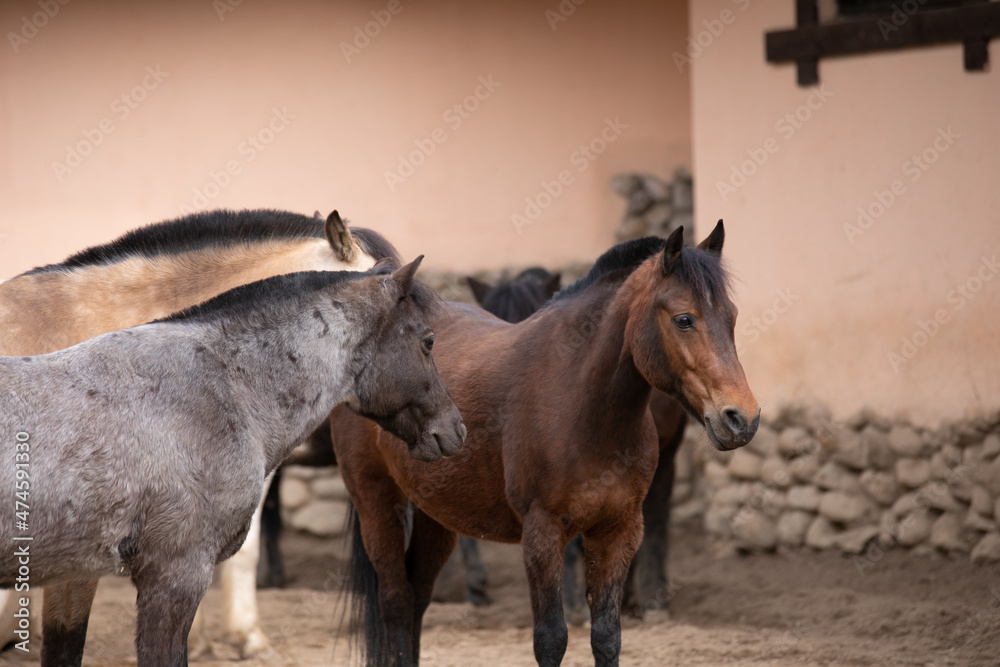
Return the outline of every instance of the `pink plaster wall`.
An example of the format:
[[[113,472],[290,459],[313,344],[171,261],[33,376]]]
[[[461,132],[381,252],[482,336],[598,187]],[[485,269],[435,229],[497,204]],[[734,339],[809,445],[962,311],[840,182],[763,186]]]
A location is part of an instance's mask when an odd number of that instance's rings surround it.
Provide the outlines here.
[[[794,2],[691,0],[691,32],[707,43],[692,63],[692,82],[696,217],[701,230],[721,217],[727,222],[727,253],[738,281],[738,336],[747,375],[766,411],[788,400],[820,400],[842,416],[862,407],[928,424],[1000,411],[1000,267],[993,264],[1000,255],[1000,72],[965,73],[959,44],[820,61],[820,92],[796,87],[794,66],[771,66],[764,61],[764,32],[794,25]],[[847,226],[858,225],[859,207],[877,214],[859,236]],[[732,173],[756,155],[759,165],[747,162],[745,183]],[[1000,62],[1000,47],[995,39],[990,47],[992,63]],[[925,171],[913,159],[926,151]],[[728,10],[728,25],[713,24]]]
[[[689,78],[669,58],[686,37],[687,3],[591,0],[579,5],[562,0],[565,21],[550,21],[545,12],[559,12],[560,0],[475,3],[454,0],[315,2],[212,0],[149,3],[41,0],[60,9],[28,40],[12,39],[41,8],[37,1],[19,0],[0,4],[0,275],[2,280],[140,225],[177,216],[190,208],[274,207],[309,213],[337,208],[352,221],[384,232],[408,257],[425,252],[428,267],[459,270],[592,259],[611,245],[624,203],[607,188],[610,175],[623,170],[647,170],[664,176],[691,159]],[[516,230],[511,215],[525,213],[525,197],[536,198],[566,170],[573,179],[531,225]],[[385,174],[432,136],[444,139],[408,178],[390,187]],[[573,156],[579,147],[600,137],[608,118],[626,125],[595,161]],[[66,161],[67,147],[88,141],[85,132],[102,139],[74,170],[58,174],[52,163]],[[358,53],[343,53],[372,17],[373,11],[386,23]],[[146,82],[134,109],[114,100]],[[257,150],[247,138],[258,135],[268,144]],[[467,99],[471,112],[448,111]]]

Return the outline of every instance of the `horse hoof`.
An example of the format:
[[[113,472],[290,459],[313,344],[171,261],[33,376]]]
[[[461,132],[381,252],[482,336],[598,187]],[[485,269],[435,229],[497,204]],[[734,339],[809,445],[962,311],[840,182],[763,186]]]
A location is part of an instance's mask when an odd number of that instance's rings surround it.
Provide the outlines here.
[[[271,648],[270,642],[260,629],[255,629],[248,634],[242,642],[239,647],[241,659],[245,660],[264,656]]]

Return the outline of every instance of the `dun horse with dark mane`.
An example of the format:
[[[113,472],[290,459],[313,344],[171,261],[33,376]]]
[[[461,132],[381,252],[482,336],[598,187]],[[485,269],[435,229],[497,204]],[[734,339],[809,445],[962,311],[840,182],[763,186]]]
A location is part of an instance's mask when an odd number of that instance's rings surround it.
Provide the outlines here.
[[[628,565],[642,540],[642,503],[656,469],[659,446],[648,404],[653,386],[673,396],[705,427],[711,442],[722,451],[744,446],[756,432],[760,413],[736,354],[734,336],[736,314],[721,261],[724,232],[721,222],[699,247],[683,248],[682,229],[664,240],[648,238],[620,244],[601,257],[586,278],[558,293],[549,304],[520,324],[508,324],[472,306],[454,304],[434,319],[436,361],[470,432],[465,446],[456,456],[432,465],[413,459],[402,442],[339,409],[332,418],[336,456],[357,511],[359,539],[354,540],[351,565],[355,622],[364,632],[368,665],[413,665],[419,660],[421,624],[437,575],[456,544],[456,533],[503,542],[521,542],[530,586],[536,659],[540,665],[559,665],[568,641],[561,596],[563,549],[570,538],[582,532],[586,554],[586,586],[592,619],[591,642],[597,665],[617,665],[621,648],[620,607]],[[415,506],[408,547],[400,515],[408,500]]]

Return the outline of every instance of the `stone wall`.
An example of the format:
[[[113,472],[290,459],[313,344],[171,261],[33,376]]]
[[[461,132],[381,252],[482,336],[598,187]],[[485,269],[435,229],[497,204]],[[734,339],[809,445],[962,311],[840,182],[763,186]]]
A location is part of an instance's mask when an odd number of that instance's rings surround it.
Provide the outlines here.
[[[750,551],[805,547],[836,550],[858,555],[858,567],[877,561],[886,549],[898,547],[970,554],[973,561],[1000,561],[1000,418],[928,431],[865,414],[837,423],[822,406],[800,406],[784,409],[775,419],[763,424],[751,444],[735,453],[716,453],[699,426],[690,427],[678,458],[678,474],[674,492],[675,520],[699,519],[711,535],[731,546]]]

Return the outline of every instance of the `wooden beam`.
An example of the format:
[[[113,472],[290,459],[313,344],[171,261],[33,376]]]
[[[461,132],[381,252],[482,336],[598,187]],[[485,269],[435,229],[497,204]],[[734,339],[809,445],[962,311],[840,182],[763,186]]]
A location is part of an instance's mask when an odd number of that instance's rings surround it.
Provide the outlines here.
[[[907,15],[901,10],[885,16],[817,25],[802,25],[794,29],[768,32],[765,37],[766,60],[773,63],[796,62],[799,66],[800,85],[812,85],[802,83],[802,64],[824,57],[855,54],[961,41],[965,48],[965,65],[967,70],[982,70],[987,62],[987,45],[990,38],[1000,35],[1000,2],[989,2],[963,7],[920,11]],[[805,4],[815,0],[797,0],[797,12]]]

